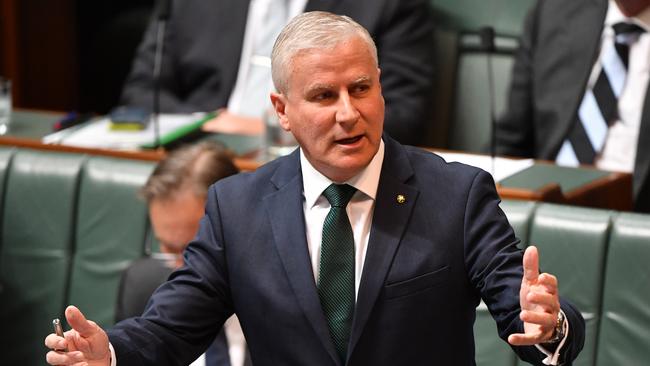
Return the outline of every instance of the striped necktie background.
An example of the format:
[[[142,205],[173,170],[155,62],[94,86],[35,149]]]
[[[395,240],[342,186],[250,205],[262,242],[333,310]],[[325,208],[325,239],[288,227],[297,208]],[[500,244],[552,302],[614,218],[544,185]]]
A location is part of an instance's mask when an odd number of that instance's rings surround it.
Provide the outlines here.
[[[592,88],[588,88],[579,107],[576,120],[557,156],[556,161],[559,165],[576,166],[580,164],[593,164],[597,155],[601,152],[605,142],[608,128],[618,119],[618,100],[624,88],[628,65],[629,49],[630,45],[637,40],[640,33],[644,32],[643,28],[631,23],[617,23],[612,26],[615,33],[614,42],[604,44],[601,53],[601,70]]]

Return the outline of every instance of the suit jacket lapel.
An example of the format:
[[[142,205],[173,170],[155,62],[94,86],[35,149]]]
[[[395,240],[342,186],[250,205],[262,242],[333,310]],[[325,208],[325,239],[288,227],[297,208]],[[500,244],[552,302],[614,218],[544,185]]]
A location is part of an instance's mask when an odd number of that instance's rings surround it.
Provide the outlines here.
[[[384,283],[394,256],[407,225],[419,193],[418,189],[404,182],[414,174],[403,147],[384,135],[384,139],[386,147],[374,210],[372,226],[356,305],[348,355],[352,353],[367,321]],[[406,200],[402,203],[398,203],[397,195],[402,195]]]
[[[316,287],[308,251],[304,221],[302,191],[303,190],[302,177],[300,170],[299,151],[295,150],[277,170],[270,180],[278,190],[264,198],[263,203],[267,213],[272,230],[273,238],[295,295],[307,318],[326,349],[334,361],[340,365],[339,359],[330,336],[326,320],[322,310]]]
[[[557,21],[562,22],[561,30],[562,35],[557,38],[562,40],[563,49],[562,54],[567,56],[561,56],[556,60],[561,60],[556,71],[563,74],[557,77],[567,81],[561,85],[567,88],[563,90],[558,90],[561,107],[556,109],[559,116],[557,121],[563,121],[559,129],[561,138],[556,142],[555,151],[559,149],[577,117],[577,111],[582,99],[594,63],[600,52],[600,45],[603,23],[607,10],[607,0],[594,0],[585,2],[567,2],[566,6],[571,8],[566,13],[566,18]],[[552,55],[537,55],[542,58],[553,57]]]
[[[641,188],[650,183],[648,181],[650,173],[650,88],[646,88],[646,92],[645,99],[640,126],[634,172],[634,193],[635,199],[641,191]]]

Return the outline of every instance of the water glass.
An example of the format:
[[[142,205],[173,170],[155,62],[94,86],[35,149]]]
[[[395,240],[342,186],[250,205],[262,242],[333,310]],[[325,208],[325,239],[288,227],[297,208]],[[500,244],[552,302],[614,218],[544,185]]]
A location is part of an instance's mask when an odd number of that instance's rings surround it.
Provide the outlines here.
[[[1,76],[0,77],[0,135],[4,135],[8,133],[11,116],[12,103],[11,98],[11,81]]]
[[[286,155],[292,152],[299,145],[291,132],[285,130],[280,126],[278,117],[274,109],[271,108],[265,112],[264,116],[265,128],[265,147],[266,157],[268,160],[272,160],[280,156]]]

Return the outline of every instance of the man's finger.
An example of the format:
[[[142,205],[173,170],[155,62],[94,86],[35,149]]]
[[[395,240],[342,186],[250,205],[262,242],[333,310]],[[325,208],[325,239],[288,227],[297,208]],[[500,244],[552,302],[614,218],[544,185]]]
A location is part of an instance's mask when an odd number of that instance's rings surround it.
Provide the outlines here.
[[[95,325],[87,320],[80,310],[76,307],[71,305],[66,308],[65,312],[66,318],[71,327],[77,331],[81,336],[86,337],[92,335],[96,330]]]
[[[53,333],[48,335],[45,339],[45,346],[50,349],[55,350],[61,349],[65,349],[67,346],[65,339]]]
[[[511,334],[508,338],[508,343],[515,346],[522,346],[533,345],[538,344],[542,342],[541,334],[531,334],[517,333],[515,334]]]
[[[537,248],[534,246],[529,246],[525,251],[523,259],[524,278],[528,281],[535,281],[539,275],[539,258]]]

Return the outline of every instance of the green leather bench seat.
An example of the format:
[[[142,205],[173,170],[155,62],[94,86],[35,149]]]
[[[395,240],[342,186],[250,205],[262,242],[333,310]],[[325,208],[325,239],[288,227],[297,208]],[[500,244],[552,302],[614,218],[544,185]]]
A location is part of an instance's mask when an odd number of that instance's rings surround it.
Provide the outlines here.
[[[145,232],[148,228],[146,204],[137,198],[136,191],[143,185],[153,168],[153,163],[122,159],[14,148],[0,148],[0,194],[2,198],[0,236],[0,323],[6,326],[0,336],[0,343],[4,349],[2,365],[43,365],[45,352],[43,337],[52,331],[52,318],[62,318],[65,305],[73,303],[82,307],[88,316],[104,326],[112,325],[118,284],[122,269],[132,260],[142,256]]]
[[[534,2],[533,0],[520,0],[516,1],[500,0],[483,1],[479,0],[431,0],[430,2],[436,22],[435,41],[437,78],[435,88],[435,113],[429,137],[430,144],[435,147],[474,152],[488,152],[491,133],[490,109],[491,97],[494,98],[494,106],[497,117],[504,110],[514,57],[519,44],[518,39],[522,32],[525,15]],[[481,29],[490,26],[494,31],[494,42],[495,52],[488,56],[480,38]],[[493,86],[488,82],[491,73]]]
[[[35,362],[33,358],[43,347],[43,337],[36,337],[37,334],[46,334],[51,331],[52,318],[61,314],[66,298],[73,241],[72,230],[75,224],[76,196],[80,172],[85,156],[51,153],[47,155],[27,150],[18,150],[7,170],[4,197],[0,265],[3,288],[0,304],[0,324],[8,325],[10,329],[5,329],[0,343],[11,352],[3,356],[3,364],[14,365],[32,365],[42,363],[43,355],[39,355],[41,362]]]
[[[0,147],[0,320],[7,327],[0,337],[4,352],[2,365],[44,365],[43,337],[51,331],[51,318],[62,317],[65,305],[73,303],[82,307],[88,316],[104,326],[112,325],[120,272],[132,260],[142,255],[146,238],[150,235],[145,203],[135,196],[153,168],[154,163],[85,155]],[[587,340],[584,350],[575,365],[647,365],[650,358],[650,268],[650,215],[620,213],[612,211],[519,201],[505,201],[501,204],[524,248],[531,243],[540,247],[541,269],[558,275],[561,294],[578,306],[587,320]],[[518,362],[507,344],[498,337],[494,321],[483,304],[478,309],[475,325],[477,366],[513,366]]]
[[[601,305],[603,279],[605,274],[605,258],[608,244],[611,212],[603,210],[592,210],[575,207],[556,205],[543,205],[536,211],[531,228],[529,243],[538,246],[540,253],[540,266],[542,271],[551,273],[558,277],[560,293],[580,309],[586,322],[587,331],[584,348],[574,365],[593,365],[594,363]]]
[[[637,366],[650,365],[650,221],[647,215],[625,213],[614,219],[607,258],[603,295],[602,316],[598,341],[596,366],[618,365]]]
[[[68,302],[79,306],[89,318],[104,326],[112,325],[114,321],[114,309],[104,304],[115,304],[121,272],[128,266],[131,261],[142,256],[147,224],[147,207],[137,197],[137,190],[143,186],[152,170],[151,163],[95,157],[87,162],[82,172],[79,193],[78,216],[84,220],[79,220],[75,228],[76,243],[71,276]]]

